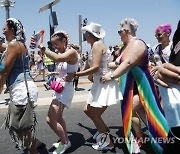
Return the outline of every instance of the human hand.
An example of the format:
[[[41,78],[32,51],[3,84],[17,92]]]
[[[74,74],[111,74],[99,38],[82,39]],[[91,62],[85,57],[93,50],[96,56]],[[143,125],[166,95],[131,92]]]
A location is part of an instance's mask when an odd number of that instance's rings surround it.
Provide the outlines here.
[[[106,83],[111,80],[111,72],[107,73],[102,75],[100,80],[102,83]]]
[[[169,87],[168,84],[168,83],[172,83],[175,84],[180,85],[180,67],[176,66],[173,65],[169,63],[166,63],[164,64],[160,67],[158,68],[157,77],[157,82],[161,85],[165,87]]]
[[[156,71],[158,70],[158,66],[153,66],[155,67],[151,67],[150,71],[150,75],[153,76],[154,76]]]

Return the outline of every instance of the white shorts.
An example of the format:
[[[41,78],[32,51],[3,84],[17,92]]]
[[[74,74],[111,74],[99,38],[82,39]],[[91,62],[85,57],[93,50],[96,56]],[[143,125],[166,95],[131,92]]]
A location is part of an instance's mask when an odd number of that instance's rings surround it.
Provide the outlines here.
[[[27,90],[25,84],[25,82],[22,82],[14,84],[13,85],[9,87],[10,91],[10,100],[16,105],[26,105],[27,103],[28,98],[27,95]],[[37,87],[33,81],[27,81],[28,85],[29,92],[31,101],[35,102],[34,103],[34,105],[37,105],[38,91]]]
[[[60,93],[56,93],[58,92],[53,91],[53,94],[52,99],[57,99],[60,103],[64,104],[68,109],[70,106],[73,98],[74,92],[73,83],[71,82],[62,82],[62,83],[64,86],[64,88],[62,92]]]

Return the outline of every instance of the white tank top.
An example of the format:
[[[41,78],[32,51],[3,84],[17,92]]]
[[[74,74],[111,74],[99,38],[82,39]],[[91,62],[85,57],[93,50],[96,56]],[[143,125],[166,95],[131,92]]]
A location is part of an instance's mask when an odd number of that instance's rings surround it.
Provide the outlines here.
[[[107,67],[107,53],[104,53],[102,56],[100,67],[99,71],[94,73],[93,75],[96,76],[98,76],[108,72],[109,71]],[[88,62],[90,65],[91,67],[92,65],[92,51],[90,51],[88,58]]]
[[[58,62],[57,68],[57,72],[59,72],[59,73],[56,77],[57,79],[61,79],[62,78],[66,75],[68,74],[66,73],[72,73],[77,71],[78,69],[78,61],[77,63],[73,65],[69,64],[66,62],[60,62],[59,64]]]

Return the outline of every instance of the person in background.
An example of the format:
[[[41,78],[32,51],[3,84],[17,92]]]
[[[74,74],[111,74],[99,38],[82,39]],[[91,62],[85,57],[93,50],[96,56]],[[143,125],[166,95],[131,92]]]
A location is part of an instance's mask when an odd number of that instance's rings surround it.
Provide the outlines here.
[[[42,81],[45,81],[45,70],[44,59],[44,55],[45,47],[41,48],[38,52],[38,55],[36,60],[37,66],[37,68],[39,72],[33,76],[33,77],[34,82],[36,78],[40,75],[41,75],[42,72]]]
[[[112,56],[113,49],[111,45],[110,45],[108,49],[107,50],[108,57],[108,61],[111,62],[113,57]]]
[[[6,52],[7,46],[8,46],[5,42],[5,38],[4,37],[0,37],[0,56],[1,54],[0,59],[0,63],[2,68],[5,66],[2,64],[2,60],[4,59]],[[9,90],[7,86],[7,80],[6,82],[6,89],[4,90],[4,94],[9,93]],[[2,87],[2,89],[3,89],[3,88]]]
[[[87,76],[92,74],[93,76],[93,84],[91,88],[87,102],[87,105],[85,105],[84,110],[85,114],[92,120],[96,127],[98,131],[96,134],[100,134],[96,137],[98,138],[92,137],[95,139],[97,139],[97,143],[92,145],[92,147],[96,150],[110,150],[114,148],[114,146],[110,138],[109,129],[102,118],[102,115],[106,110],[108,106],[112,105],[117,103],[117,101],[122,100],[122,96],[118,89],[118,84],[116,80],[112,80],[112,81],[106,84],[102,84],[100,81],[101,74],[107,72],[107,51],[105,46],[101,39],[105,37],[105,31],[102,29],[100,24],[94,23],[92,22],[88,25],[87,25],[81,29],[87,42],[91,45],[91,51],[90,51],[88,59],[89,63],[86,63],[85,69],[79,72],[76,72],[75,76]],[[103,140],[103,138],[105,135],[107,139]]]
[[[33,68],[34,70],[35,60],[35,53],[36,52],[32,51],[30,53],[29,59],[30,57],[30,70],[33,71],[34,71]]]
[[[163,150],[163,154],[177,153],[178,149],[179,151],[180,141],[180,92],[180,22],[179,20],[178,26],[174,34],[173,39],[173,44],[171,54],[170,53],[169,63],[165,63],[158,67],[157,73],[156,75],[157,81],[159,84],[159,91],[161,95],[163,102],[164,109],[166,118],[170,129],[168,133],[168,138],[169,142],[166,143]]]
[[[169,57],[171,52],[172,42],[170,39],[170,35],[171,35],[172,28],[170,24],[161,24],[163,25],[159,25],[155,30],[155,36],[158,42],[159,43],[152,48],[153,53],[154,57],[153,55],[155,66],[154,66],[153,62],[152,64],[151,75],[153,76],[156,71],[157,71],[157,67],[163,63],[165,63],[169,62]]]
[[[55,72],[55,65],[54,61],[45,55],[44,58],[44,63],[47,68],[48,72],[48,73]],[[51,83],[54,79],[54,75],[53,74],[49,74],[51,75],[48,75],[48,79],[46,83],[45,82],[44,87],[47,89],[45,90],[50,90],[50,87]],[[47,48],[52,51],[55,52],[55,50],[52,45],[51,41],[49,41],[47,42],[48,46]]]
[[[111,55],[111,61],[115,62],[114,61],[118,58],[116,57],[119,57],[119,47],[120,46],[116,45],[113,47],[113,51]]]
[[[78,55],[78,71],[76,72],[79,72],[81,70],[82,66],[82,62],[80,54],[80,46],[78,45],[72,45],[74,44],[71,45],[72,47],[73,48],[77,51]],[[73,82],[74,90],[76,91],[80,91],[80,89],[78,87],[79,77],[77,76],[75,76]]]

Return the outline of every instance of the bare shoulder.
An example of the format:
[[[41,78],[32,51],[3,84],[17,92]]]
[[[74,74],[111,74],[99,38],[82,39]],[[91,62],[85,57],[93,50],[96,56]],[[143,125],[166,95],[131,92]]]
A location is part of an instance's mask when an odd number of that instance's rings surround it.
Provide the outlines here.
[[[27,50],[22,42],[16,41],[11,41],[8,45],[8,50],[9,52],[13,52],[21,55],[23,51],[24,52]]]
[[[104,51],[106,49],[104,43],[101,41],[98,41],[94,42],[94,43],[92,47],[92,51]]]
[[[67,52],[71,55],[77,55],[78,54],[76,50],[72,48],[70,48],[70,50],[69,48]]]
[[[97,47],[102,46],[105,44],[100,40],[95,42],[94,41],[93,47],[99,46]]]
[[[18,46],[18,42],[16,41],[13,41],[9,42],[8,46],[9,48],[16,47]]]
[[[134,49],[140,49],[145,50],[146,46],[144,42],[142,40],[134,39],[136,40],[132,40],[130,44]]]

